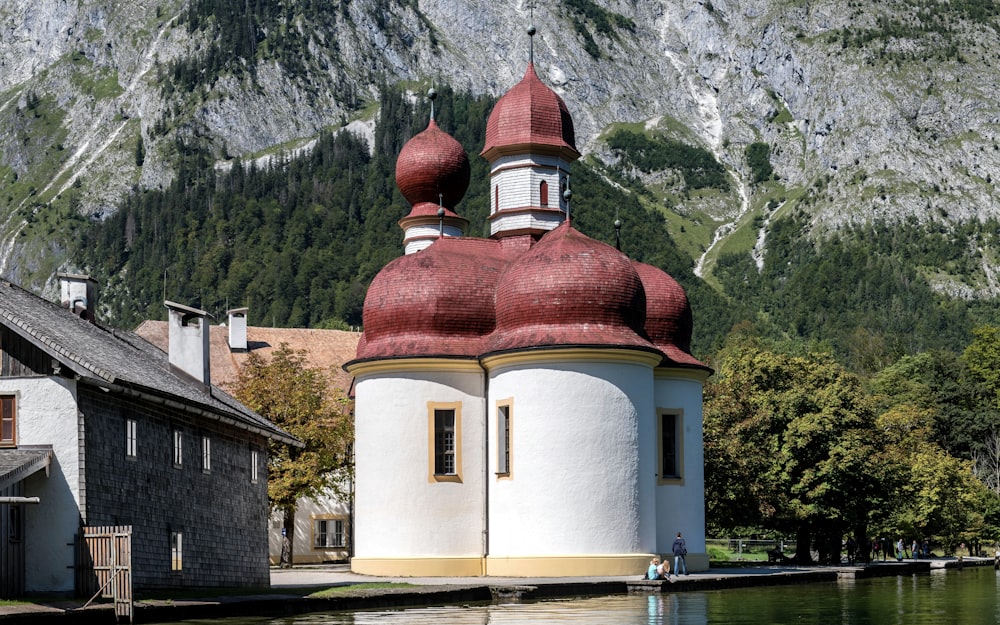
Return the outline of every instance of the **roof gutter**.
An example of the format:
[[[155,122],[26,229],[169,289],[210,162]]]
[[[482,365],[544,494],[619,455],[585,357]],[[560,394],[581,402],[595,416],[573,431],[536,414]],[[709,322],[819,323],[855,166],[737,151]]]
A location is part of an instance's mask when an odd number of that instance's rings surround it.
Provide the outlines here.
[[[206,410],[195,406],[152,394],[122,385],[93,378],[81,378],[80,381],[102,389],[108,391],[139,399],[236,427],[298,448],[304,448],[305,444],[300,440],[293,436],[259,427],[214,411]]]

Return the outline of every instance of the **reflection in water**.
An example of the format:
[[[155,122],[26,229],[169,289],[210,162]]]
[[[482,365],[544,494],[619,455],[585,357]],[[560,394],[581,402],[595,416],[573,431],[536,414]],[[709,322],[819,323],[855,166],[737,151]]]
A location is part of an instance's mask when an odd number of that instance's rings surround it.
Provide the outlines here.
[[[1000,622],[1000,577],[990,566],[972,569],[847,582],[646,595],[616,596],[471,606],[442,606],[423,608],[312,614],[279,619],[223,619],[211,621],[212,625],[429,625],[524,625],[538,623],[557,625],[757,625],[775,623],[820,623],[824,625],[880,625],[898,623],[909,625],[994,625]]]

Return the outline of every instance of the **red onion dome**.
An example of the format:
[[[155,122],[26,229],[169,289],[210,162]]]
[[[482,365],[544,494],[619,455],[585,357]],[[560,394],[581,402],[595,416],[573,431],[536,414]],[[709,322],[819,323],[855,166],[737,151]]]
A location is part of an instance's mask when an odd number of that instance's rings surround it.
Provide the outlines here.
[[[403,196],[413,207],[423,204],[431,204],[435,213],[440,202],[446,209],[452,209],[464,196],[470,182],[470,167],[468,157],[460,143],[437,126],[436,122],[432,119],[425,130],[412,137],[402,148],[396,162],[396,183]]]
[[[488,118],[485,143],[482,155],[491,161],[506,148],[517,146],[549,147],[557,151],[568,152],[567,156],[573,160],[579,156],[575,146],[575,135],[572,119],[563,100],[540,80],[535,72],[533,64],[529,64],[522,80],[499,99]]]
[[[612,247],[587,237],[564,222],[511,264],[498,283],[496,294],[496,330],[489,346],[490,352],[553,346],[591,346],[635,348],[659,352],[645,337],[643,327],[645,320],[646,302],[642,284],[628,257]]]
[[[646,333],[655,345],[666,354],[669,360],[677,365],[705,366],[691,355],[690,350],[693,323],[692,312],[683,287],[672,277],[664,271],[650,265],[634,261],[632,263],[642,282],[646,296],[646,316],[645,327]]]
[[[446,237],[437,240],[421,252],[402,256],[389,263],[377,274],[368,289],[363,310],[364,333],[357,352],[357,359],[425,357],[478,357],[485,339],[494,329],[493,295],[504,264],[497,241]]]

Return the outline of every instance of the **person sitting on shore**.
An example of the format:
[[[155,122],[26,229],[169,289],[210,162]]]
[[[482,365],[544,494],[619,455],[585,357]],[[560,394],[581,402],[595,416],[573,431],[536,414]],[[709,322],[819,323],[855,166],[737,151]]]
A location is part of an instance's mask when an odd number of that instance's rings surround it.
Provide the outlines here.
[[[658,571],[661,565],[659,559],[654,557],[651,562],[646,574],[646,579],[653,580],[660,579]]]
[[[664,559],[657,568],[658,579],[666,580],[670,578],[669,559]]]

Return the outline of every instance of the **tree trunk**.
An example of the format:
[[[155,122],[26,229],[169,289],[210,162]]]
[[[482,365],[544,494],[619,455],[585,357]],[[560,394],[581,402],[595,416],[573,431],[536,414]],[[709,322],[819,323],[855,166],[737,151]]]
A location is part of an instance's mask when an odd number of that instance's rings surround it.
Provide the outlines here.
[[[283,521],[282,542],[281,555],[279,565],[280,568],[291,568],[293,563],[293,556],[294,534],[295,526],[294,522],[295,516],[295,507],[291,507],[282,509]]]
[[[795,561],[799,564],[812,564],[811,551],[811,532],[806,522],[799,525],[796,534],[796,548]]]

